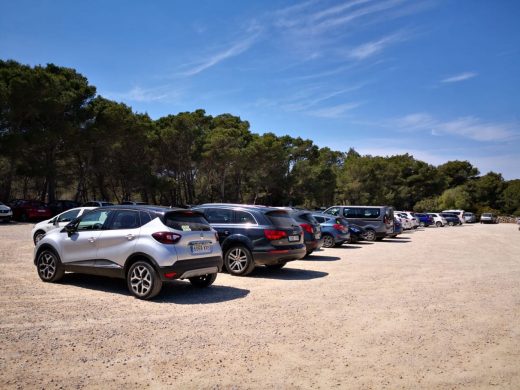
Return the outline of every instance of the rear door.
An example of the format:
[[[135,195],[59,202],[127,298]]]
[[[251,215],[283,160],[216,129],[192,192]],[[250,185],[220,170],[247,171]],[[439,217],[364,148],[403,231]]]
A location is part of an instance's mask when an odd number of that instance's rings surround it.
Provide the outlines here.
[[[220,208],[206,208],[204,209],[200,209],[199,211],[203,212],[205,219],[210,223],[211,227],[217,231],[220,243],[222,243],[227,237],[235,233],[233,226],[234,212],[232,209]]]
[[[137,241],[139,237],[141,224],[138,210],[116,210],[112,212],[111,218],[107,222],[105,229],[101,232],[97,240],[98,244],[96,259],[96,267],[112,267],[116,265],[123,267],[127,258],[133,253]]]

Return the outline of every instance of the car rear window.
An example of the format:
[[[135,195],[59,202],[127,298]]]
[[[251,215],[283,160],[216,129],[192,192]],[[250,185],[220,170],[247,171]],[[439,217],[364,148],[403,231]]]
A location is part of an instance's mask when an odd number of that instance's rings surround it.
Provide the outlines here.
[[[164,217],[164,221],[165,225],[176,230],[185,231],[207,231],[212,230],[207,220],[201,214],[191,211],[181,211],[179,212],[172,212],[166,213]]]
[[[318,221],[311,215],[313,214],[307,213],[302,213],[300,214],[296,214],[298,217],[312,224],[318,224]]]
[[[284,228],[290,228],[297,224],[295,223],[293,218],[286,211],[282,210],[277,210],[279,211],[272,211],[268,212],[265,214],[268,219],[277,227]]]

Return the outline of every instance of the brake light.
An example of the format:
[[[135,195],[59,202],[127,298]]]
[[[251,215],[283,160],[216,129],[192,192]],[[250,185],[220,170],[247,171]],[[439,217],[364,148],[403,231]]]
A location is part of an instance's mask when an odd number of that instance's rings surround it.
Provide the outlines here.
[[[304,231],[305,231],[311,234],[313,233],[313,229],[311,225],[310,224],[302,223],[304,224],[300,224],[300,225]]]
[[[157,232],[152,234],[152,237],[157,241],[163,244],[174,244],[178,242],[182,236],[178,234],[169,232]]]
[[[334,224],[333,227],[336,230],[341,232],[345,232],[347,231],[346,227],[342,226],[344,225],[338,224]]]
[[[287,236],[287,234],[285,231],[279,230],[272,230],[266,229],[265,231],[264,229],[264,234],[267,239],[271,241],[281,239]]]

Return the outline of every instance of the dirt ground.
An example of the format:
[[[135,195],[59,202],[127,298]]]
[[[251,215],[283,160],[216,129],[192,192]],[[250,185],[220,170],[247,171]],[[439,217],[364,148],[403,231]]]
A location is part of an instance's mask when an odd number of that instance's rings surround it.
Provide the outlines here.
[[[31,224],[0,224],[0,377],[0,388],[156,388],[251,389],[333,388],[382,389],[520,388],[520,233],[516,225],[466,225],[459,227],[431,228],[404,234],[397,239],[323,250],[305,260],[289,263],[286,268],[274,272],[259,268],[250,276],[242,278],[220,273],[213,287],[199,291],[186,282],[179,282],[166,286],[157,300],[150,302],[139,301],[128,294],[124,281],[69,273],[61,284],[46,284],[40,281],[32,262]]]

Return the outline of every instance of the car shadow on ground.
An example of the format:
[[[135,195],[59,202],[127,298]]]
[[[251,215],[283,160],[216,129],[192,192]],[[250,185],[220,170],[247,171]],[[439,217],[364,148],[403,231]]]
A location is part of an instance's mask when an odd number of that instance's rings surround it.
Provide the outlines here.
[[[304,261],[335,261],[340,260],[340,257],[334,256],[327,256],[320,254],[312,254],[302,259],[299,260]]]
[[[379,241],[382,243],[410,243],[413,241],[407,240],[401,240],[393,238],[392,239],[388,238],[384,238],[386,239]]]
[[[233,287],[218,285],[219,280],[217,276],[215,284],[207,288],[199,288],[192,286],[189,281],[181,280],[164,283],[160,294],[151,301],[155,302],[164,303],[189,304],[218,303],[242,298],[248,295],[251,290],[242,289]],[[94,290],[130,296],[125,280],[100,276],[71,273],[67,273],[62,280],[61,284]]]
[[[346,244],[348,245],[344,245],[337,247],[333,248],[335,249],[358,249],[362,248],[362,246],[351,244]]]
[[[266,267],[256,267],[255,270],[247,277],[256,278],[274,279],[285,280],[309,280],[324,277],[328,275],[327,272],[290,268],[284,268],[276,270],[270,269]]]
[[[398,237],[393,237],[388,239],[399,240],[409,240],[412,238],[408,237],[404,237],[396,236]]]

